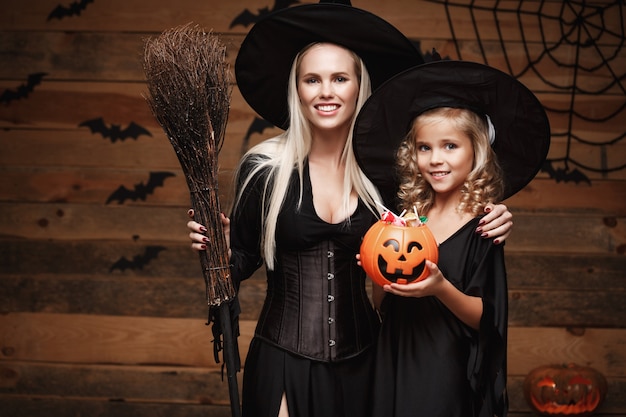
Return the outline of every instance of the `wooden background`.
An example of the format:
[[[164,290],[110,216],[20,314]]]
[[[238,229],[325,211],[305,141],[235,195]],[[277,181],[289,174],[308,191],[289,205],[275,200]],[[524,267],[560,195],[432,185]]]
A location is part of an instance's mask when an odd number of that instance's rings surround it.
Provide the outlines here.
[[[229,416],[227,388],[213,359],[210,329],[206,326],[204,288],[197,255],[190,250],[185,226],[189,201],[186,185],[172,148],[146,105],[142,58],[143,40],[171,27],[193,21],[222,35],[232,63],[248,28],[230,23],[246,8],[254,13],[271,5],[265,0],[177,0],[94,0],[78,15],[47,19],[61,0],[0,1],[0,92],[15,92],[33,74],[41,80],[22,98],[0,102],[0,416]],[[532,415],[521,394],[524,377],[533,368],[542,364],[573,362],[598,368],[609,380],[609,395],[598,416],[626,415],[626,289],[626,169],[604,173],[584,171],[591,182],[557,181],[542,173],[524,190],[506,202],[514,214],[515,229],[506,246],[510,293],[509,385],[512,417]],[[542,47],[538,19],[525,19],[523,33],[514,15],[498,15],[498,29],[490,12],[476,12],[481,31],[477,35],[470,23],[470,13],[462,10],[451,17],[463,59],[480,61],[483,47],[491,65],[506,70],[500,39],[506,39],[506,51],[516,69],[523,66],[526,48],[534,52]],[[354,0],[352,5],[372,11],[393,23],[426,52],[435,47],[443,56],[458,57],[443,5],[433,2],[410,0]],[[244,148],[279,131],[271,128],[247,137],[246,133],[255,116],[234,87],[225,148],[220,155],[222,201],[227,206],[232,172]],[[616,167],[626,163],[624,140],[599,148],[554,135],[549,157],[555,159],[568,155],[592,167]],[[243,305],[241,347],[245,355],[265,291],[262,273],[244,283],[240,296]],[[577,111],[597,116],[624,105],[625,92],[618,87],[583,97]],[[576,122],[574,132],[594,142],[624,135],[625,115],[600,123]],[[547,107],[565,107],[571,97],[530,71],[520,78]],[[604,72],[582,74],[577,68],[547,64],[541,70],[555,81],[569,82],[577,73],[579,85],[591,88],[606,84],[611,75]],[[98,118],[123,130],[133,121],[150,133],[113,141],[79,124]],[[165,173],[163,183],[149,194],[108,201],[121,185],[131,190],[147,181],[152,173]],[[604,20],[608,29],[623,35],[624,6],[619,2]],[[553,133],[566,129],[570,114],[549,112]],[[626,54],[622,49],[611,63],[616,77],[625,77]],[[519,4],[536,9],[539,2],[502,1],[501,7],[515,9]],[[561,36],[556,25],[541,28],[546,38]],[[609,51],[616,38],[600,38]],[[552,53],[570,56],[576,51],[565,48]]]

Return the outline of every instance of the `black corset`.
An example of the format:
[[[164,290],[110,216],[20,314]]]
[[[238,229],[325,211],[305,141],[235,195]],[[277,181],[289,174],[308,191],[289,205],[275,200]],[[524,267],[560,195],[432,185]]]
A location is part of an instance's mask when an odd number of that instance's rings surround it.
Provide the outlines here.
[[[308,358],[329,362],[342,360],[355,356],[374,343],[379,323],[365,290],[365,273],[356,263],[354,251],[342,248],[330,241],[325,241],[312,248],[298,251],[277,251],[276,269],[268,272],[268,293],[256,329],[257,336],[286,350]]]

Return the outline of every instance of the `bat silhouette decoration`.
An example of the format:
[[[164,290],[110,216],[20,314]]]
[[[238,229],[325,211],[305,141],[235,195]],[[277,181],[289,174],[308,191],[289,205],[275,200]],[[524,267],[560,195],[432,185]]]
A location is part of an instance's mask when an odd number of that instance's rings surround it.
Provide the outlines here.
[[[252,134],[257,133],[262,134],[265,129],[274,127],[274,125],[262,118],[256,117],[250,125],[243,139],[242,146],[242,154],[246,152],[248,147],[250,138]]]
[[[22,84],[15,89],[6,89],[0,96],[0,103],[4,103],[8,104],[12,101],[21,99],[27,97],[30,93],[34,91],[35,86],[39,85],[44,77],[48,73],[40,72],[38,73],[29,74],[26,82]]]
[[[432,48],[432,51],[421,54],[424,61],[427,62],[440,61],[443,59],[439,53],[435,48]],[[414,41],[413,43],[418,51],[421,51],[421,46],[419,41]],[[450,57],[446,57],[447,60]]]
[[[65,17],[71,17],[76,15],[80,15],[83,10],[85,10],[88,5],[89,4],[94,2],[94,0],[82,0],[78,1],[74,1],[67,7],[60,4],[48,15],[47,22],[54,18],[61,20]]]
[[[257,14],[252,13],[249,9],[245,9],[243,12],[236,16],[230,24],[229,28],[233,29],[232,28],[237,25],[241,25],[247,27],[251,24],[256,23],[259,19],[272,12],[278,10],[289,7],[300,2],[297,0],[275,0],[273,8],[266,7],[259,9]]]
[[[121,205],[127,200],[137,201],[138,200],[145,201],[148,195],[153,194],[156,188],[164,185],[164,182],[166,178],[175,176],[175,174],[170,172],[151,172],[148,181],[144,184],[143,182],[136,184],[132,190],[129,189],[122,185],[110,195],[106,201],[106,205],[114,201]]]
[[[152,136],[152,134],[145,128],[133,122],[123,129],[122,130],[121,125],[111,124],[109,127],[105,122],[103,118],[97,118],[82,122],[77,126],[82,127],[88,127],[92,133],[97,133],[101,134],[103,138],[109,138],[113,143],[119,140],[122,141],[131,138],[136,140],[139,136],[144,135]]]
[[[160,246],[146,246],[143,254],[136,255],[130,260],[125,257],[122,257],[118,260],[110,267],[109,272],[116,270],[124,271],[128,269],[133,270],[142,270],[146,266],[153,260],[157,258],[159,253],[164,250],[166,250],[166,247]]]
[[[557,183],[562,182],[574,182],[577,184],[581,182],[584,182],[591,186],[591,182],[587,176],[577,169],[569,170],[566,168],[553,168],[551,160],[546,160],[542,166],[541,171],[549,174],[550,178],[555,179]]]

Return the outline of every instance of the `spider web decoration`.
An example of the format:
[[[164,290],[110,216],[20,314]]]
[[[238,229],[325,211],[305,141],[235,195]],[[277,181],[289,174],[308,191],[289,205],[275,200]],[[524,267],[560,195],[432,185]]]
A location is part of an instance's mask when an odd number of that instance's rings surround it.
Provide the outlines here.
[[[580,170],[598,173],[605,179],[609,173],[626,169],[626,162],[620,159],[620,152],[610,152],[610,147],[624,140],[626,131],[615,132],[615,125],[621,131],[626,125],[626,99],[625,76],[626,60],[624,25],[624,0],[595,2],[585,1],[569,1],[521,0],[517,2],[496,0],[490,1],[462,0],[458,1],[440,0],[426,0],[444,5],[453,42],[459,59],[464,59],[461,52],[462,43],[458,40],[455,29],[459,32],[465,29],[453,15],[460,13],[470,14],[473,34],[476,38],[479,57],[472,57],[468,60],[482,59],[484,63],[504,70],[524,83],[536,93],[544,93],[543,105],[554,121],[558,120],[559,131],[552,126],[552,137],[566,138],[562,157],[548,158],[542,170],[558,182],[569,181],[591,183],[589,177]]]

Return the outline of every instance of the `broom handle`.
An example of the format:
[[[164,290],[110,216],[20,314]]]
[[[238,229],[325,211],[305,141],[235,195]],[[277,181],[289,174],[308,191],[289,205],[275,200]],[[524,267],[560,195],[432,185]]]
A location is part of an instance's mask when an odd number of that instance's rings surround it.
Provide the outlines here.
[[[237,356],[236,339],[233,334],[232,321],[230,313],[230,305],[236,294],[232,282],[228,257],[228,251],[220,215],[221,212],[216,190],[205,190],[192,194],[192,206],[198,215],[198,221],[213,232],[214,241],[210,241],[216,250],[211,253],[207,250],[199,252],[200,259],[207,288],[207,300],[209,304],[219,306],[219,317],[223,340],[223,355],[226,368],[232,417],[241,417],[237,373],[239,369],[237,365],[238,360]],[[213,214],[213,218],[209,221],[208,213]],[[207,209],[213,208],[212,213]],[[216,339],[215,343],[219,343]]]
[[[229,303],[224,301],[219,307],[219,313],[224,344],[223,351],[224,361],[226,366],[227,378],[229,389],[229,394],[231,409],[231,413],[232,417],[241,417],[241,412],[239,397],[237,374],[238,370],[236,366],[237,359],[235,356],[236,349],[234,347],[235,339],[233,337]]]

